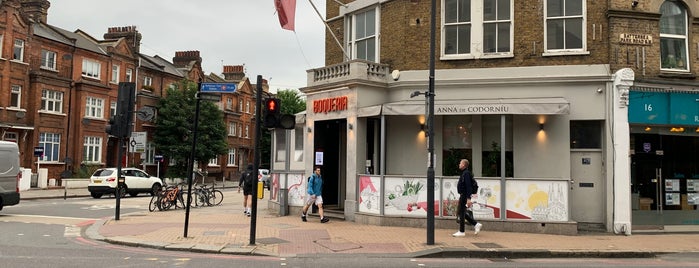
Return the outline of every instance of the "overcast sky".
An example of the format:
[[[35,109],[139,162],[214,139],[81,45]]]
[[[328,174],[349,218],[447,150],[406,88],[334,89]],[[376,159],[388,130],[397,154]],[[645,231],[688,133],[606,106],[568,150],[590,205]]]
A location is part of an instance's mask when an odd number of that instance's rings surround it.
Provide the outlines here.
[[[48,11],[48,24],[71,31],[82,30],[101,41],[109,27],[136,25],[142,35],[141,46],[141,53],[153,56],[157,55],[171,61],[176,51],[197,50],[201,52],[203,69],[206,74],[212,73],[221,74],[223,65],[245,65],[246,74],[253,84],[259,74],[270,81],[270,90],[275,92],[279,89],[306,87],[306,70],[324,66],[324,25],[308,0],[296,0],[296,32],[282,29],[277,18],[273,0],[121,0],[117,1],[91,0],[50,0],[51,6]],[[324,18],[326,0],[312,0]]]

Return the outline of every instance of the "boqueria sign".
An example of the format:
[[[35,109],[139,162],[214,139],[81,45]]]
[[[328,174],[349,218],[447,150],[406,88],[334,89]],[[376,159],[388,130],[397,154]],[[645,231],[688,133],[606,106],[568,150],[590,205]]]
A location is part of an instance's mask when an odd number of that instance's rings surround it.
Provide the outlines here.
[[[336,111],[348,110],[348,96],[341,96],[339,97],[328,98],[315,100],[313,102],[313,113],[326,113]]]

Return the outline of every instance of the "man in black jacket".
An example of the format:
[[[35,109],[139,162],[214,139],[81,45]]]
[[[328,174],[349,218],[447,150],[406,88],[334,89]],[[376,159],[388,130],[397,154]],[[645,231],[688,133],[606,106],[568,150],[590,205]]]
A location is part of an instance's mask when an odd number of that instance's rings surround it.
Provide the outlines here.
[[[474,194],[472,184],[473,176],[468,169],[469,165],[469,161],[466,159],[462,159],[459,164],[459,169],[463,171],[457,184],[457,190],[460,195],[458,208],[457,209],[457,213],[459,221],[459,231],[453,234],[454,237],[460,237],[465,236],[465,224],[464,219],[466,219],[470,224],[474,226],[474,234],[478,234],[482,228],[482,224],[477,222],[469,213],[466,213],[466,208],[472,206],[471,195]]]

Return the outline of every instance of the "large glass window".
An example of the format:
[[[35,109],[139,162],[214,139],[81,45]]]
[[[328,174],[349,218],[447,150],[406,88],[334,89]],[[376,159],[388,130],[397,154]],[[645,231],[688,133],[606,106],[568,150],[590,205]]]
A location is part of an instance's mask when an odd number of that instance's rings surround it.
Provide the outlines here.
[[[93,137],[87,136],[84,138],[83,159],[83,163],[101,163],[101,157],[102,137]]]
[[[42,91],[42,95],[41,110],[47,112],[58,113],[62,113],[62,106],[63,92],[45,89]]]
[[[495,53],[510,52],[510,39],[511,19],[510,14],[511,10],[510,5],[510,0],[483,0],[484,19],[483,24],[483,51],[486,53]]]
[[[94,118],[100,118],[100,119],[104,118],[103,116],[104,104],[104,100],[102,99],[91,97],[87,97],[86,100],[85,113],[85,117]]]
[[[45,50],[42,49],[41,69],[42,68],[53,70],[56,70],[56,52]]]
[[[44,147],[44,154],[40,161],[49,162],[58,162],[59,158],[61,138],[61,134],[57,133],[40,133],[39,142],[39,147]]]
[[[546,40],[545,44],[547,52],[570,51],[581,51],[585,49],[585,1],[581,0],[546,0],[545,32]]]
[[[375,62],[378,62],[378,46],[377,42],[378,30],[377,25],[380,25],[377,21],[377,7],[374,7],[367,10],[354,14],[349,20],[351,29],[349,39],[349,49],[352,59],[362,59]]]
[[[502,115],[484,115],[481,117],[482,133],[482,173],[484,177],[500,177],[502,173],[501,170],[501,152],[505,152],[505,162],[506,177],[513,177],[514,171],[512,142],[513,144],[513,117],[510,115],[505,115],[505,148],[502,148],[501,140],[502,126]]]
[[[687,16],[686,9],[677,2],[673,1],[665,1],[661,6],[660,11],[661,15],[660,22],[660,33],[661,70],[680,71],[688,71],[687,30]]]
[[[443,28],[443,32],[444,36],[443,45],[444,54],[448,55],[457,54],[470,54],[471,32],[471,0],[444,0],[443,7],[444,7],[443,18],[444,23]]]
[[[460,115],[456,116],[444,116],[442,134],[443,143],[442,152],[444,156],[442,168],[442,173],[446,176],[451,176],[460,175],[458,169],[458,164],[461,159],[468,159],[472,162],[472,117],[467,115]]]

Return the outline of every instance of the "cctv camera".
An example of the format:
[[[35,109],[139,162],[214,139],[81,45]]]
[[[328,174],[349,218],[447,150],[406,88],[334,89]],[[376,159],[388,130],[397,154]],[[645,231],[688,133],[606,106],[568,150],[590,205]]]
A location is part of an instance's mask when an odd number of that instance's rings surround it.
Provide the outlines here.
[[[601,88],[599,88],[595,91],[598,93],[602,93],[603,91],[603,89]]]
[[[633,7],[631,8],[636,8],[639,3],[638,1],[634,0],[633,0],[631,6]]]

